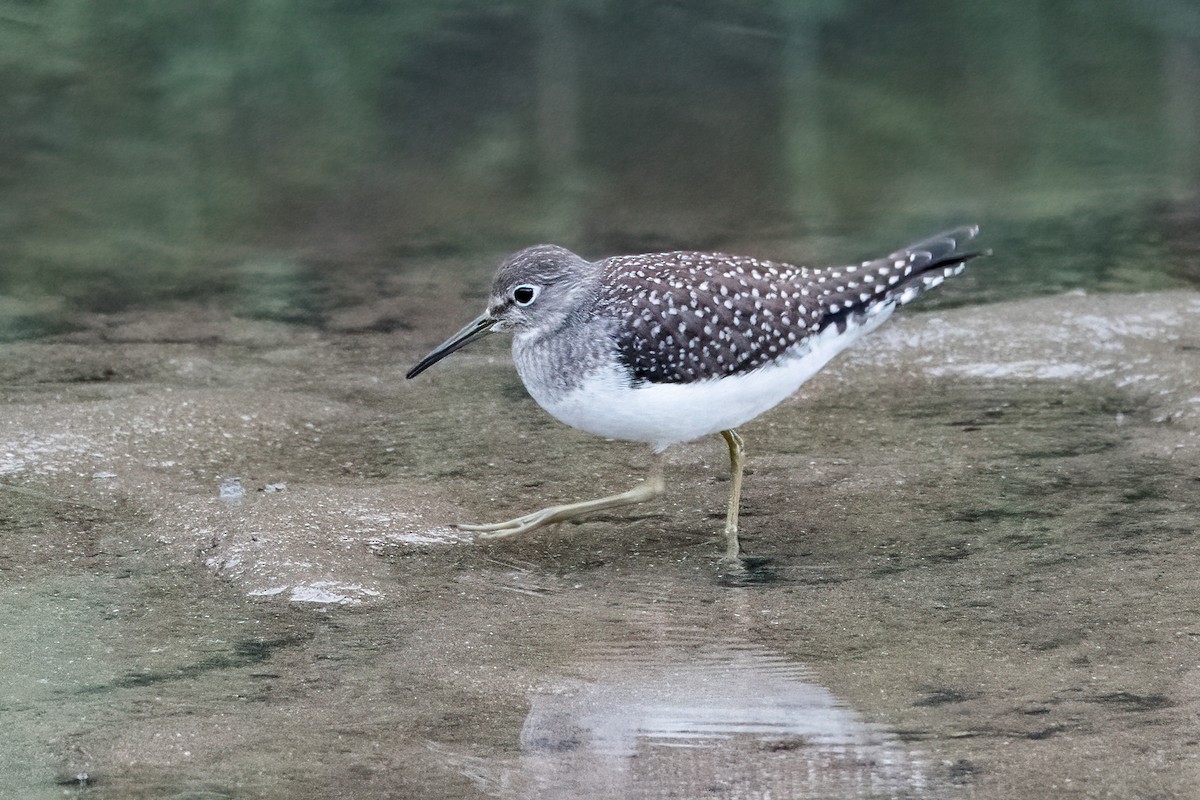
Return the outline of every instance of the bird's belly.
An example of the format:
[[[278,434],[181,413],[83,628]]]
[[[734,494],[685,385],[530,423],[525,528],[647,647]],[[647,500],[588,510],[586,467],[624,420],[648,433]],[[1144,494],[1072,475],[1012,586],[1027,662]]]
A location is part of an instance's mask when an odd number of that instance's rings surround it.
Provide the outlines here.
[[[540,404],[554,417],[571,426],[607,438],[646,442],[660,450],[671,444],[694,439],[741,425],[773,407],[793,392],[801,384],[780,369],[766,368],[753,373],[686,384],[649,383],[634,387],[620,386],[615,380],[593,381],[570,393]]]
[[[840,333],[832,328],[810,339],[803,351],[790,353],[775,362],[752,371],[687,383],[645,383],[632,387],[617,367],[594,371],[578,386],[568,391],[541,394],[529,386],[531,395],[547,412],[565,424],[607,438],[645,442],[661,450],[674,443],[687,441],[742,425],[782,402],[849,344],[884,320],[872,320],[870,325]]]

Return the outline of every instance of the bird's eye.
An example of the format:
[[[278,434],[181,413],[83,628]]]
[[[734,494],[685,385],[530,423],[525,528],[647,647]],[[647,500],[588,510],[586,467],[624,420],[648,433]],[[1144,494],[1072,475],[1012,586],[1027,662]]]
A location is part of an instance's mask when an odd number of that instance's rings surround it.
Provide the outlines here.
[[[540,292],[540,287],[529,285],[519,285],[513,291],[512,296],[514,301],[521,306],[527,306],[533,303]]]

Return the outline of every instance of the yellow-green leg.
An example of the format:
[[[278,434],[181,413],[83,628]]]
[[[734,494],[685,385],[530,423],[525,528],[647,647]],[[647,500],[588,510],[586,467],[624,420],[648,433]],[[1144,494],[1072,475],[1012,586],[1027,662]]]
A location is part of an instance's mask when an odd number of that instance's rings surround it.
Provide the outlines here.
[[[480,533],[480,538],[489,539],[503,538],[527,532],[550,525],[574,519],[592,513],[640,503],[659,497],[664,491],[665,485],[663,474],[663,457],[660,452],[653,455],[651,475],[645,482],[625,492],[597,499],[550,507],[508,521],[491,524],[457,524],[458,529]]]
[[[740,554],[740,546],[738,536],[738,522],[744,458],[744,442],[734,428],[720,432],[728,445],[730,461],[731,483],[725,530],[726,549],[724,559],[730,561],[737,560]]]

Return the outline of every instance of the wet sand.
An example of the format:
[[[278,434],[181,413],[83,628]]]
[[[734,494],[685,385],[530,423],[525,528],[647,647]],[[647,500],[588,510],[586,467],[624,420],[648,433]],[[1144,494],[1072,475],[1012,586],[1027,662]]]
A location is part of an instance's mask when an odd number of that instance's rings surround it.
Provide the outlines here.
[[[0,783],[20,797],[618,797],[1194,798],[1200,791],[1200,436],[1200,294],[1071,295],[901,315],[778,408],[743,429],[750,461],[742,502],[747,571],[728,575],[718,563],[727,478],[720,438],[668,450],[668,492],[663,501],[508,541],[481,545],[452,529],[453,522],[500,520],[544,505],[624,489],[645,475],[645,449],[602,441],[554,423],[524,394],[499,337],[455,356],[415,382],[402,379],[411,362],[476,312],[479,298],[424,277],[334,314],[324,329],[242,319],[209,305],[76,318],[73,332],[0,349],[0,709]]]

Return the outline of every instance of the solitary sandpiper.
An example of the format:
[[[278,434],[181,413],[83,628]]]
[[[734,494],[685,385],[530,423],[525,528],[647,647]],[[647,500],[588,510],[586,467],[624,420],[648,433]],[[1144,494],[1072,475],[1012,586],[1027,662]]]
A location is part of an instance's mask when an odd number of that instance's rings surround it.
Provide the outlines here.
[[[644,502],[664,491],[662,452],[670,445],[720,432],[728,446],[732,479],[725,528],[727,559],[739,556],[738,517],[743,465],[743,441],[735,429],[783,401],[842,350],[883,323],[896,308],[963,270],[966,261],[979,254],[961,249],[979,230],[973,225],[943,233],[880,258],[846,266],[813,269],[723,253],[675,252],[610,257],[592,263],[562,247],[539,244],[511,255],[497,270],[486,311],[427,355],[406,374],[411,379],[451,353],[491,332],[511,331],[515,366],[528,392],[543,409],[566,424],[603,437],[648,443],[654,448],[651,479],[624,493],[545,509],[501,523],[458,526],[487,538],[507,537],[602,510]]]

